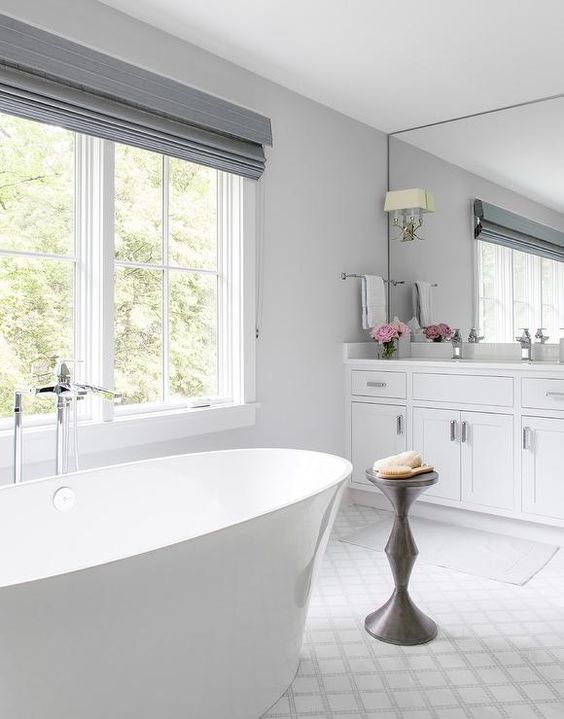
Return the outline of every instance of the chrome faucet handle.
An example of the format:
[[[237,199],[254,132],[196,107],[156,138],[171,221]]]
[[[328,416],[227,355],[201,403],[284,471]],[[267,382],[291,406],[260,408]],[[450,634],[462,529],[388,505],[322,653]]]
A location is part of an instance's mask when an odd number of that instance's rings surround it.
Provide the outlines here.
[[[452,342],[462,342],[462,338],[461,334],[460,329],[456,328],[453,332],[451,339]]]
[[[545,344],[550,338],[549,336],[544,334],[544,331],[548,328],[546,328],[540,327],[542,328],[538,328],[535,334],[535,339],[542,344]]]
[[[70,370],[68,366],[70,364],[74,365],[83,363],[83,360],[71,358],[65,358],[58,356],[52,356],[50,360],[54,361],[53,376],[55,376],[59,382],[66,384],[70,384],[72,378]]]
[[[527,344],[531,344],[531,336],[529,330],[529,328],[517,328],[521,330],[522,330],[523,334],[521,336],[517,337],[516,336],[516,341]]]
[[[478,343],[484,339],[484,336],[479,336],[478,331],[479,333],[479,329],[474,327],[470,329],[468,340],[469,343]]]
[[[36,383],[46,382],[52,377],[52,359],[46,355],[40,355],[31,362],[30,369],[30,373]]]

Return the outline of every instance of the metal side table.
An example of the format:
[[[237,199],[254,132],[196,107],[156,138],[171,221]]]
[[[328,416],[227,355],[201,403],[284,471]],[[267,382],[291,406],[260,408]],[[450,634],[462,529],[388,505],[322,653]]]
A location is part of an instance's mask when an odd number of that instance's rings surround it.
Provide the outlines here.
[[[438,630],[435,622],[421,611],[414,603],[409,595],[408,588],[409,580],[418,552],[409,524],[408,515],[411,505],[424,490],[438,482],[438,474],[434,472],[425,473],[409,479],[382,479],[372,470],[366,470],[366,477],[384,493],[394,507],[395,515],[393,527],[385,550],[394,578],[395,588],[391,597],[383,606],[366,617],[365,628],[370,635],[385,642],[400,645],[416,645],[428,642],[435,638]]]

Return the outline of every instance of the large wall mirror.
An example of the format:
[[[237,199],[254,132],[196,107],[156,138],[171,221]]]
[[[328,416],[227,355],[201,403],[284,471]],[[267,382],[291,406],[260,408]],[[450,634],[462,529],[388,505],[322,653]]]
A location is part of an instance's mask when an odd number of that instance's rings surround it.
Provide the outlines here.
[[[564,98],[557,98],[395,134],[390,137],[390,189],[424,188],[434,196],[435,212],[423,215],[423,224],[417,233],[423,240],[402,241],[394,227],[390,228],[390,278],[398,282],[390,288],[390,313],[406,321],[414,315],[414,283],[424,283],[432,295],[432,322],[443,322],[460,329],[465,340],[471,328],[478,328],[487,342],[513,342],[524,326],[532,333],[543,327],[551,342],[558,341],[564,322]]]

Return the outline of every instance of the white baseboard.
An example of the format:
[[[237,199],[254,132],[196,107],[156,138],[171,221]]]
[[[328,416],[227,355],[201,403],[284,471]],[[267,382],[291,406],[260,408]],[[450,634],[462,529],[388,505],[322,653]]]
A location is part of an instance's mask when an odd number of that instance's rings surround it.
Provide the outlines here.
[[[564,546],[564,528],[550,526],[522,520],[508,518],[472,511],[421,502],[415,502],[411,509],[411,514],[429,519],[455,524],[466,527],[488,531],[560,546]],[[373,507],[378,509],[391,510],[390,502],[382,494],[350,487],[349,491],[352,503]]]

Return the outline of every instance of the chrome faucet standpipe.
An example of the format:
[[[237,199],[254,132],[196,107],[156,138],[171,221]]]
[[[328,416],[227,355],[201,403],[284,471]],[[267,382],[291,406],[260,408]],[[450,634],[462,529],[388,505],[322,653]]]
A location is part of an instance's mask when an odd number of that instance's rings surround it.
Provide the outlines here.
[[[13,456],[14,476],[13,478],[15,484],[21,482],[22,472],[22,431],[23,409],[23,401],[24,391],[17,390],[14,395],[14,449]]]

